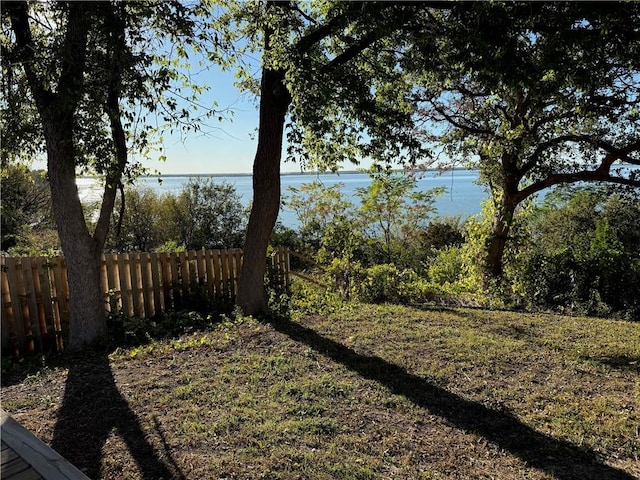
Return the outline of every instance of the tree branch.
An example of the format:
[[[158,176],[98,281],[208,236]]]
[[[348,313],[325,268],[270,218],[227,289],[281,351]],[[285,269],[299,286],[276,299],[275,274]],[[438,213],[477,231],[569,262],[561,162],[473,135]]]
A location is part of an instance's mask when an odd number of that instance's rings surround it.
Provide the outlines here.
[[[108,23],[113,25],[114,38],[110,50],[110,75],[107,87],[107,95],[105,110],[110,121],[113,144],[115,152],[115,164],[110,168],[106,177],[104,193],[99,216],[93,236],[95,242],[102,248],[108,234],[110,223],[110,219],[115,203],[116,194],[122,183],[122,176],[128,162],[128,156],[125,132],[122,123],[122,116],[119,102],[122,89],[122,75],[123,65],[127,51],[125,36],[125,20],[120,16],[124,14],[124,9],[121,9],[120,15],[113,11],[114,6],[108,3],[108,10],[105,16]]]
[[[3,3],[3,8],[7,11],[10,16],[12,29],[15,35],[17,48],[14,52],[16,62],[21,64],[25,72],[29,86],[34,97],[38,110],[42,111],[48,107],[52,100],[52,94],[37,75],[33,69],[35,58],[34,52],[36,51],[29,22],[28,5],[26,1]]]
[[[457,120],[454,115],[449,114],[445,111],[443,107],[439,107],[434,102],[430,102],[434,110],[441,115],[448,122],[455,127],[465,131],[465,132],[477,134],[494,134],[493,130],[489,129],[484,129],[482,128],[464,124]]]
[[[518,203],[526,198],[547,188],[555,185],[582,182],[604,182],[630,186],[640,188],[640,180],[636,180],[623,177],[611,176],[608,172],[604,173],[597,169],[592,171],[585,171],[562,174],[563,173],[549,175],[543,180],[535,183],[521,190],[515,195],[515,199]]]

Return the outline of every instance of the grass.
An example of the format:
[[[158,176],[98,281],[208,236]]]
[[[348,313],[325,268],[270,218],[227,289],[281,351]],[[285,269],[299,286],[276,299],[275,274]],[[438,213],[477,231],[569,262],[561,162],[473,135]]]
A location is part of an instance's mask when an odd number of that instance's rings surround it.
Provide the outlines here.
[[[47,371],[2,389],[2,407],[93,478],[322,479],[466,479],[470,478],[527,479],[640,478],[640,323],[468,309],[437,309],[384,305],[346,304],[329,315],[305,315],[266,324],[250,319],[219,325],[216,329],[110,353],[69,358],[47,366]]]

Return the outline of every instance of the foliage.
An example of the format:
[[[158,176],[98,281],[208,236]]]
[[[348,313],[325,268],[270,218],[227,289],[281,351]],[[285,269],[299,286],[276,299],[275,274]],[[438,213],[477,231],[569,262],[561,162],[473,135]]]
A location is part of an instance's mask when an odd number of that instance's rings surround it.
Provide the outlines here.
[[[460,246],[464,241],[463,228],[460,216],[454,217],[439,217],[430,221],[427,227],[420,234],[420,241],[423,246],[427,248],[437,249],[436,250],[451,246],[456,247]]]
[[[145,188],[137,187],[127,189],[125,195],[125,208],[123,213],[118,202],[112,222],[111,235],[106,247],[118,251],[179,251],[185,249],[238,248],[242,243],[246,221],[243,207],[234,185],[225,182],[217,183],[212,179],[198,178],[191,178],[179,192],[159,195],[150,187]]]
[[[415,251],[415,246],[420,243],[421,231],[425,230],[434,211],[433,204],[435,197],[443,192],[442,187],[423,192],[414,191],[418,182],[415,177],[374,166],[369,172],[371,180],[367,187],[356,189],[356,195],[360,200],[356,225],[360,226],[362,235],[370,240],[369,245],[374,250],[371,255],[373,263],[385,263],[420,264],[415,258],[410,258]]]
[[[12,132],[3,138],[2,163],[46,153],[48,178],[52,196],[53,214],[68,268],[70,313],[68,350],[81,349],[106,333],[100,287],[100,255],[107,239],[115,198],[125,179],[133,177],[139,172],[139,164],[130,161],[129,149],[146,154],[157,126],[147,122],[147,114],[153,114],[158,107],[163,110],[158,116],[164,122],[178,123],[187,130],[192,126],[189,108],[179,109],[175,98],[189,99],[189,94],[180,90],[189,84],[189,77],[179,72],[186,67],[173,59],[167,60],[167,47],[183,36],[202,40],[194,21],[201,9],[177,1],[165,2],[22,2],[3,3],[2,13],[1,56],[3,100],[0,105],[3,132]],[[104,177],[104,193],[95,227],[91,232],[75,184],[76,174],[89,171]],[[178,56],[186,57],[186,49],[178,48]]]
[[[541,3],[534,6],[524,3],[481,2],[455,5],[448,15],[436,19],[444,37],[430,45],[417,39],[415,46],[402,64],[406,71],[414,72],[417,78],[417,117],[426,123],[423,137],[427,143],[441,145],[448,157],[442,156],[438,160],[450,166],[460,162],[479,171],[496,204],[495,216],[484,259],[485,275],[499,278],[503,273],[502,259],[516,208],[522,201],[550,186],[565,183],[601,181],[640,186],[634,172],[613,165],[618,160],[640,165],[637,154],[640,150],[637,101],[640,90],[638,61],[640,13],[639,5],[619,2],[607,8],[595,4]],[[621,41],[627,42],[629,48],[621,48]]]
[[[51,217],[51,197],[44,171],[31,171],[26,164],[3,163],[1,172],[2,202],[0,206],[1,232],[2,239],[1,250],[6,251],[11,248],[20,247],[28,247],[35,232],[44,236],[53,229]],[[54,234],[53,243],[47,242],[41,245],[45,249],[59,246]]]
[[[154,252],[159,253],[176,253],[185,252],[187,248],[183,245],[179,245],[175,240],[168,240],[159,246],[154,249]]]
[[[176,197],[170,197],[166,200],[169,213],[168,223],[175,229],[173,237],[188,249],[211,248],[229,248],[242,246],[246,222],[245,213],[239,196],[235,190],[235,186],[226,182],[216,183],[213,178],[208,178],[197,177],[190,180]]]
[[[374,167],[368,172],[372,180],[368,186],[356,190],[357,205],[346,199],[341,191],[343,184],[325,186],[319,182],[304,185],[298,189],[290,189],[292,195],[285,200],[285,205],[293,210],[301,223],[300,234],[306,251],[316,255],[319,262],[326,265],[331,265],[334,272],[342,271],[339,277],[349,277],[347,265],[354,262],[360,262],[365,265],[394,262],[407,267],[419,267],[426,251],[423,247],[423,234],[434,211],[433,207],[434,197],[443,191],[438,189],[421,192],[416,191],[417,178],[378,167]],[[343,263],[343,267],[336,266]]]
[[[342,182],[327,186],[317,179],[312,182],[303,184],[299,188],[289,187],[290,195],[284,196],[283,201],[287,208],[293,210],[300,224],[298,231],[302,241],[312,249],[317,251],[321,247],[322,240],[330,226],[344,222],[345,218],[351,216],[354,206],[352,202],[344,197],[341,190],[344,186]]]
[[[465,270],[464,258],[460,247],[451,246],[440,249],[436,254],[429,262],[427,272],[428,278],[433,282],[439,285],[455,284],[461,281],[463,273]]]
[[[79,169],[109,176],[116,163],[109,116],[106,107],[111,82],[116,81],[124,131],[130,148],[147,156],[163,131],[176,126],[185,131],[199,128],[202,117],[196,116],[198,95],[209,87],[194,84],[190,76],[191,66],[186,59],[190,49],[198,49],[196,39],[203,42],[211,32],[203,28],[198,15],[202,13],[201,8],[175,1],[156,3],[140,2],[117,5],[104,1],[89,8],[81,5],[78,11],[56,2],[40,2],[28,5],[33,49],[37,56],[36,74],[42,75],[43,88],[54,90],[55,79],[63,60],[58,49],[63,48],[63,36],[68,19],[78,14],[83,29],[90,25],[85,44],[76,46],[87,57],[74,68],[84,68],[87,76],[83,83],[71,86],[80,89],[75,93],[80,96],[77,112],[77,125],[74,132],[78,154],[74,160]],[[2,103],[3,161],[24,158],[30,159],[45,152],[43,127],[38,120],[35,105],[38,99],[27,83],[27,74],[23,71],[24,59],[15,34],[8,31],[14,10],[6,8],[3,14],[3,74],[3,97],[6,101]],[[122,173],[129,179],[140,171],[139,163],[131,162]],[[206,117],[217,113],[211,109],[201,113]]]
[[[397,68],[398,60],[392,48],[401,48],[403,28],[413,28],[427,35],[428,30],[419,24],[429,18],[428,6],[390,2],[354,4],[337,1],[318,1],[289,4],[278,2],[252,3],[219,1],[208,2],[214,6],[213,21],[216,29],[221,32],[221,48],[210,56],[226,68],[236,68],[239,88],[256,95],[261,88],[259,79],[254,78],[253,54],[260,54],[264,69],[281,77],[281,86],[287,90],[287,159],[309,167],[317,166],[322,170],[335,170],[342,161],[347,160],[357,164],[362,157],[369,157],[384,161],[420,156],[425,153],[406,125],[408,103],[392,86],[404,76]]]
[[[112,219],[111,233],[105,248],[113,251],[120,252],[132,251],[145,252],[152,250],[164,239],[170,239],[163,235],[162,229],[167,227],[167,217],[163,218],[162,201],[153,188],[147,186],[143,187],[128,188],[125,190],[124,205],[122,199],[116,202]]]
[[[240,279],[237,302],[246,314],[261,312],[266,306],[263,290],[259,287],[265,272],[265,256],[280,202],[279,176],[285,127],[288,135],[288,159],[319,166],[321,170],[334,170],[343,159],[358,162],[359,158],[368,157],[386,161],[420,156],[423,152],[412,130],[406,127],[406,102],[393,94],[393,82],[404,74],[397,70],[396,41],[384,42],[414,23],[417,16],[428,17],[428,8],[420,5],[389,2],[356,3],[333,1],[290,3],[270,1],[256,4],[218,2],[223,12],[215,26],[223,33],[224,42],[231,44],[240,37],[246,50],[256,52],[261,60],[260,115],[257,152],[254,161],[254,201],[248,224],[244,251],[246,260]],[[257,93],[257,82],[246,73],[251,69],[245,68],[238,71],[243,83]]]
[[[537,209],[531,222],[532,247],[527,254],[520,278],[528,300],[532,306],[556,309],[594,315],[613,315],[631,319],[640,319],[640,255],[637,245],[640,220],[640,203],[636,192],[612,192],[608,189],[595,189],[578,190],[568,189],[550,194],[543,205]]]

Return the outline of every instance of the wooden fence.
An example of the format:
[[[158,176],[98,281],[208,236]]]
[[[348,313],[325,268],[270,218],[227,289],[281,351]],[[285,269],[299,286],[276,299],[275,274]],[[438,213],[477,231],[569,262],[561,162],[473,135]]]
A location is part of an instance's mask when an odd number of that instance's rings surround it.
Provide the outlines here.
[[[180,308],[187,308],[194,296],[218,299],[222,303],[231,304],[235,298],[242,261],[242,251],[238,249],[223,250],[205,250],[174,253],[140,253],[106,254],[102,257],[101,283],[105,301],[105,315],[120,312],[130,317],[152,318],[164,311]],[[66,265],[64,257],[4,257],[0,258],[1,266],[1,284],[2,346],[5,353],[9,351],[15,356],[53,349],[61,351],[68,327],[70,312]],[[271,259],[271,263],[283,283],[288,283],[288,251],[282,247],[277,249]]]

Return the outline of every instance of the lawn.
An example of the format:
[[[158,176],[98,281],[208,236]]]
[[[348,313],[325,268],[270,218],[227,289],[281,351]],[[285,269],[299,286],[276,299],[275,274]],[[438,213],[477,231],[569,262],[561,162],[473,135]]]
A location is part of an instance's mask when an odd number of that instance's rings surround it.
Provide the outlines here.
[[[16,383],[3,379],[2,406],[29,429],[93,478],[125,479],[158,478],[219,479],[625,479],[640,478],[640,323],[470,309],[415,308],[403,306],[346,304],[333,314],[304,316],[267,323],[249,319],[221,324],[215,329],[115,352],[78,356],[52,362],[48,368]]]

